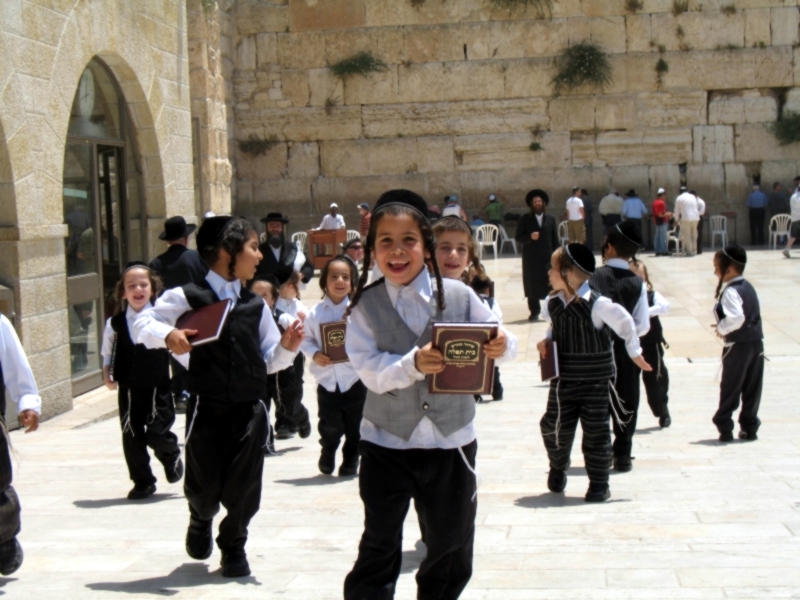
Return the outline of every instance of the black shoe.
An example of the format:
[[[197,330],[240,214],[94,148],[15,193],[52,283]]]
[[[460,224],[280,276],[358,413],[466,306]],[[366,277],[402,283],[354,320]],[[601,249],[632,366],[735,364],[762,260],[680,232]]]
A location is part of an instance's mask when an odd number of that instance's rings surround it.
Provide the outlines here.
[[[156,488],[155,484],[137,484],[131,490],[128,494],[127,498],[130,500],[142,500],[148,498],[156,492]]]
[[[184,472],[184,465],[181,459],[179,457],[176,463],[171,471],[166,473],[167,481],[170,483],[176,483],[182,479]]]
[[[608,484],[590,483],[589,487],[585,496],[585,501],[596,503],[603,502],[609,499],[611,496],[610,490]]]
[[[16,572],[23,563],[24,555],[22,548],[14,536],[12,539],[0,545],[0,575],[7,576]]]
[[[719,441],[722,442],[730,442],[734,440],[733,434],[730,430],[726,432],[721,432],[719,437]]]
[[[179,394],[174,397],[174,408],[176,414],[185,414],[187,409],[188,401],[188,395],[184,394]]]
[[[528,318],[529,321],[538,321],[539,319],[539,314],[530,314]]]
[[[738,436],[739,439],[745,441],[754,441],[758,439],[758,438],[756,433],[751,433],[741,430],[743,431],[739,431]]]
[[[495,401],[502,401],[503,399],[503,395],[496,397],[493,396],[492,400]]]
[[[323,447],[318,464],[318,466],[321,473],[328,475],[333,473],[335,466],[335,450],[331,450]]]
[[[567,477],[565,471],[558,469],[551,468],[548,476],[547,485],[549,490],[554,493],[560,493],[564,491],[567,483]]]
[[[616,471],[621,472],[630,472],[632,469],[632,460],[630,456],[615,456],[613,460],[613,466]]]
[[[482,396],[478,394],[475,394],[474,397],[475,402],[477,403],[481,403],[482,401]]]
[[[307,439],[311,434],[312,430],[312,426],[310,420],[306,418],[306,421],[299,427],[298,432],[301,439]]]
[[[353,456],[344,456],[343,461],[339,468],[338,475],[342,477],[356,476],[358,474],[359,462],[359,456],[357,454]]]
[[[666,428],[670,427],[671,423],[671,418],[669,414],[667,414],[659,418],[659,426],[662,428]]]
[[[299,433],[300,428],[299,426],[293,423],[289,423],[288,428],[290,433],[295,434]]]
[[[190,517],[190,524],[187,531],[185,546],[188,555],[192,558],[198,560],[204,560],[210,557],[213,551],[214,545],[212,535],[212,529],[213,521],[201,521]]]
[[[295,436],[291,431],[288,425],[281,425],[276,429],[275,434],[275,438],[281,440],[290,439]]]
[[[236,549],[230,550],[222,551],[221,564],[223,577],[232,578],[249,576],[251,572],[244,549]]]

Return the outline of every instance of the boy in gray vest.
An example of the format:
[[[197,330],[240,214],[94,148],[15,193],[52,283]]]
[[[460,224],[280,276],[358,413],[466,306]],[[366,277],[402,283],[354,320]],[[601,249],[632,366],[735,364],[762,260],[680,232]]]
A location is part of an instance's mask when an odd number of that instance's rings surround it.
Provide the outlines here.
[[[346,600],[392,598],[402,562],[402,530],[412,497],[415,502],[428,551],[416,576],[419,598],[457,599],[471,578],[476,509],[475,459],[477,448],[474,422],[475,402],[471,394],[429,394],[427,376],[444,369],[443,356],[431,343],[432,322],[496,322],[493,312],[462,282],[442,278],[435,260],[435,239],[427,218],[428,208],[422,197],[405,189],[385,192],[376,204],[366,242],[364,269],[351,305],[345,345],[354,368],[368,390],[360,432],[360,493],[365,509],[365,526],[356,563],[343,584]],[[501,327],[497,337],[485,345],[486,355],[500,363],[512,360],[516,355],[517,339]],[[372,257],[385,277],[366,287]],[[432,277],[425,261],[430,261]]]
[[[761,399],[764,369],[764,346],[759,301],[755,289],[742,275],[747,261],[746,251],[737,245],[730,245],[714,254],[715,275],[720,279],[716,292],[717,302],[714,308],[716,333],[725,343],[722,359],[722,372],[719,409],[712,419],[720,433],[720,442],[732,442],[734,425],[731,414],[738,408],[741,399],[742,409],[739,416],[740,429],[739,439],[750,441],[756,440],[760,422],[757,415]]]

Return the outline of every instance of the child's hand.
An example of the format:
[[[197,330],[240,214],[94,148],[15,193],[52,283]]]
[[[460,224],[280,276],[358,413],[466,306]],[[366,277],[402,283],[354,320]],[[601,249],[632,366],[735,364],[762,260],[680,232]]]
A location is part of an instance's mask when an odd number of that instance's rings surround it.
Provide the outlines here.
[[[652,368],[644,359],[640,354],[638,357],[632,358],[633,362],[642,370],[647,372],[651,372]]]
[[[117,383],[109,378],[108,374],[104,372],[104,381],[105,385],[109,390],[114,391],[117,389]]]
[[[498,333],[497,336],[484,344],[484,350],[488,358],[495,359],[499,358],[505,354],[507,347],[508,340],[506,335],[502,329],[498,329]]]
[[[424,374],[433,374],[438,373],[444,370],[444,366],[443,355],[439,350],[433,347],[432,342],[419,349],[415,355],[415,366],[418,371]]]
[[[174,329],[167,337],[165,341],[168,348],[174,355],[181,355],[190,352],[192,348],[188,338],[197,334],[197,330],[191,330],[187,329],[183,330]]]
[[[531,240],[536,241],[539,239],[540,233],[538,232],[532,232],[531,235]]]
[[[545,359],[547,356],[547,342],[548,340],[546,338],[537,343],[537,349],[542,359]]]
[[[316,352],[313,356],[313,361],[320,366],[324,367],[329,366],[332,364],[331,358],[327,355],[321,352]]]
[[[298,319],[293,322],[286,330],[282,336],[280,343],[287,350],[293,352],[297,351],[305,336],[304,330],[302,322]]]
[[[26,428],[25,432],[26,434],[37,430],[39,426],[39,415],[35,411],[28,409],[29,410],[24,410],[19,413],[18,418],[19,422],[22,427]]]
[[[298,317],[301,322],[304,322],[308,314],[302,311],[298,311]]]

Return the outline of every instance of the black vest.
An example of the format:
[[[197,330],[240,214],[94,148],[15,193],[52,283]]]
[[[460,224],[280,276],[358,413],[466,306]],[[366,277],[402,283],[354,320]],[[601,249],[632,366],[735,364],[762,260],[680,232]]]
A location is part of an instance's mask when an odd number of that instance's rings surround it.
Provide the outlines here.
[[[572,381],[607,379],[613,378],[615,373],[609,329],[605,327],[599,330],[595,328],[591,317],[592,307],[600,295],[593,290],[588,301],[576,299],[565,305],[560,298],[554,297],[549,300],[547,306],[551,321],[553,340],[557,345],[560,379]]]
[[[189,391],[201,397],[227,402],[254,402],[263,398],[266,387],[267,369],[260,347],[259,326],[265,306],[264,300],[242,286],[239,300],[232,309],[218,341],[192,348],[189,371]],[[220,301],[207,282],[203,280],[201,284],[189,284],[182,287],[189,305],[194,309]]]
[[[643,280],[627,269],[621,269],[605,266],[596,269],[588,281],[591,288],[626,309],[631,315],[640,297]],[[618,353],[624,350],[624,341],[615,332],[610,331]]]
[[[131,388],[152,388],[169,383],[169,352],[165,349],[148,349],[142,344],[134,344],[129,333],[126,317],[126,311],[122,311],[110,319],[111,326],[116,335],[116,340],[112,360],[114,380],[122,387]]]
[[[5,423],[6,399],[5,393],[6,389],[4,380],[2,367],[2,363],[0,363],[0,422]]]
[[[662,325],[658,316],[650,317],[650,328],[647,334],[640,338],[640,345],[656,345],[664,342]],[[648,291],[647,293],[648,303],[650,307],[654,306],[654,291]]]
[[[763,339],[763,334],[760,313],[760,307],[758,297],[754,288],[748,281],[742,279],[731,283],[727,286],[732,288],[738,293],[742,300],[745,320],[741,328],[725,336],[725,342],[748,342],[759,341]],[[721,302],[717,301],[714,309],[717,316],[720,320],[726,317]]]

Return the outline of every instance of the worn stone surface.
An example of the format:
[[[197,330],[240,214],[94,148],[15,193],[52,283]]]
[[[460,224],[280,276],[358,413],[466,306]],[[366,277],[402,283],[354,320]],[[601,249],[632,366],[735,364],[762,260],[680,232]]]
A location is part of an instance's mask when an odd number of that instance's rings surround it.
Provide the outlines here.
[[[603,132],[582,139],[579,145],[573,142],[573,163],[596,165],[600,164],[619,165],[632,165],[644,163],[655,164],[683,163],[691,160],[692,150],[692,133],[689,129],[663,130],[650,130],[623,132]]]
[[[723,93],[713,93],[708,106],[708,121],[710,125],[723,124],[736,124],[766,122],[772,122],[776,120],[778,115],[778,103],[776,98],[770,94],[763,95],[757,91],[747,91],[729,94]]]
[[[696,163],[722,163],[734,161],[733,127],[716,125],[718,126],[698,126],[693,128],[693,139],[694,143],[693,154],[693,161]]]
[[[369,140],[333,141],[321,143],[320,156],[322,175],[328,177],[346,177],[380,175],[393,175],[445,171],[453,169],[453,142],[448,138],[406,138],[398,140]]]
[[[706,92],[699,91],[687,93],[647,93],[636,95],[636,122],[641,127],[671,127],[704,124],[706,120],[707,107]]]
[[[537,140],[541,145],[541,150],[531,151],[530,146],[534,139],[529,133],[507,134],[464,136],[456,137],[454,143],[456,170],[492,170],[516,168],[567,167],[570,158],[569,133],[554,133],[541,135]]]
[[[795,157],[800,150],[800,142],[787,146],[780,146],[774,136],[765,124],[746,124],[735,126],[735,149],[737,162],[751,162],[767,160],[779,160],[793,154]]]
[[[286,109],[282,110],[274,109],[259,111],[250,111],[240,117],[237,121],[241,135],[246,136],[251,132],[277,135],[283,139],[295,141],[311,141],[331,139],[357,139],[361,133],[360,107],[334,106],[328,111],[323,108],[314,107]]]
[[[365,26],[366,14],[363,1],[353,0],[294,0],[289,3],[288,11],[289,25],[292,31],[339,29]]]
[[[777,46],[781,45],[790,46],[796,45],[800,40],[800,7],[795,7],[775,8],[771,8],[771,43]]]

